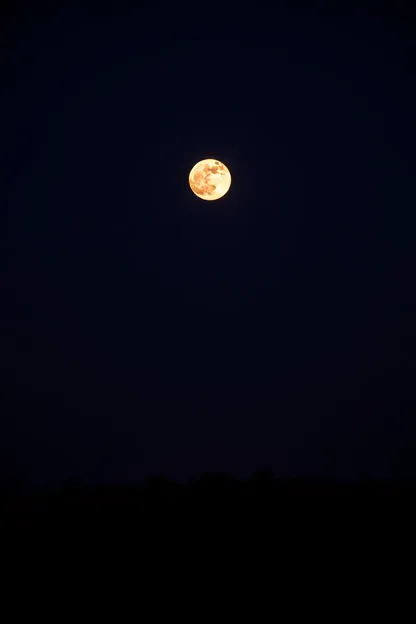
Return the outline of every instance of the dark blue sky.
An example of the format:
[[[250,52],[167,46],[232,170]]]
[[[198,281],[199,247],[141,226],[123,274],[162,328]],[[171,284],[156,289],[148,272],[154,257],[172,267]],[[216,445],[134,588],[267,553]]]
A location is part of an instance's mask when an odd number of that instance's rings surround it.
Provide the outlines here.
[[[206,16],[203,6],[191,14],[165,15],[161,10],[105,9],[8,10],[3,19],[1,57],[5,108],[1,117],[2,155],[2,387],[1,444],[3,471],[31,483],[96,482],[132,482],[156,471],[182,480],[205,470],[220,470],[243,476],[266,465],[279,474],[356,478],[361,475],[390,476],[415,447],[414,400],[414,170],[415,106],[411,14],[386,11],[380,2],[356,12],[281,8],[274,14]],[[221,159],[232,172],[232,188],[219,202],[202,202],[189,191],[188,175],[193,164],[206,156]]]

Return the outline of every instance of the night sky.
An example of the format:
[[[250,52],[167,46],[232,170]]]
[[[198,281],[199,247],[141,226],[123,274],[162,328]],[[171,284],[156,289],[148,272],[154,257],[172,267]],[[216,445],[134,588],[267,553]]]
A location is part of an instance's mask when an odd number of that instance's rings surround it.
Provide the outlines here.
[[[135,483],[156,472],[183,481],[207,471],[223,471],[243,478],[264,467],[279,476],[334,477],[338,479],[388,478],[411,468],[416,441],[414,372],[415,350],[415,81],[413,16],[374,2],[358,11],[314,9],[293,2],[271,14],[258,10],[229,14],[223,9],[195,5],[194,13],[131,9],[119,2],[114,9],[29,9],[13,2],[2,12],[0,58],[2,92],[1,137],[1,364],[0,472],[31,485]],[[230,193],[217,202],[200,201],[189,189],[188,174],[194,163],[208,156],[223,161],[232,173]]]

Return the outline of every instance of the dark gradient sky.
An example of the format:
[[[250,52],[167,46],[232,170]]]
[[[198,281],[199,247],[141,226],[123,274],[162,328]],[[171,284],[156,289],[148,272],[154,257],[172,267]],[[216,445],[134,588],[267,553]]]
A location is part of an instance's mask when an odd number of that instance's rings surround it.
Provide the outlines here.
[[[131,9],[29,10],[11,4],[2,19],[1,43],[3,107],[1,119],[2,366],[1,470],[28,483],[131,482],[157,471],[182,480],[209,469],[244,476],[268,465],[276,474],[356,478],[362,475],[388,477],[410,456],[416,441],[414,375],[415,297],[414,263],[415,215],[415,112],[412,16],[374,3],[355,12],[306,9],[299,4],[271,15],[259,12],[208,17],[202,5],[194,14]],[[233,182],[229,195],[217,202],[202,202],[189,190],[187,177],[193,164],[206,156],[220,159],[230,168]]]

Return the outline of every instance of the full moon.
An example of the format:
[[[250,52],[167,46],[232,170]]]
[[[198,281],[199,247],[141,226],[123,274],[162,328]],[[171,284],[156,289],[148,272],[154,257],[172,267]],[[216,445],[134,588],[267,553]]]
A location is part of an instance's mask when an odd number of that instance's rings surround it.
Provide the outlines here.
[[[231,184],[231,177],[230,172],[226,166],[218,160],[210,159],[205,159],[195,164],[190,172],[189,177],[189,184],[192,191],[200,198],[206,200],[217,200],[227,193]]]

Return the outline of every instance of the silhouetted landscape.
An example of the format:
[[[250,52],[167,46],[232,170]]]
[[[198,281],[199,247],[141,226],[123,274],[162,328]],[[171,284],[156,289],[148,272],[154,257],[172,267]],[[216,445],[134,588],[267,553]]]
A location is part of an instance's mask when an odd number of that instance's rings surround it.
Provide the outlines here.
[[[170,514],[208,509],[223,512],[244,511],[248,512],[260,509],[277,512],[289,497],[345,497],[355,499],[377,497],[407,497],[416,495],[416,481],[403,479],[386,482],[366,480],[355,483],[339,483],[329,480],[319,480],[295,478],[291,479],[278,479],[266,471],[258,471],[246,480],[234,479],[225,474],[201,474],[199,479],[192,480],[185,484],[178,483],[162,476],[151,477],[141,486],[117,486],[83,487],[74,485],[49,491],[19,492],[17,487],[2,487],[2,509],[4,514],[49,514],[53,516],[81,516],[109,511],[121,514],[139,514],[142,519],[161,513],[168,521]]]

